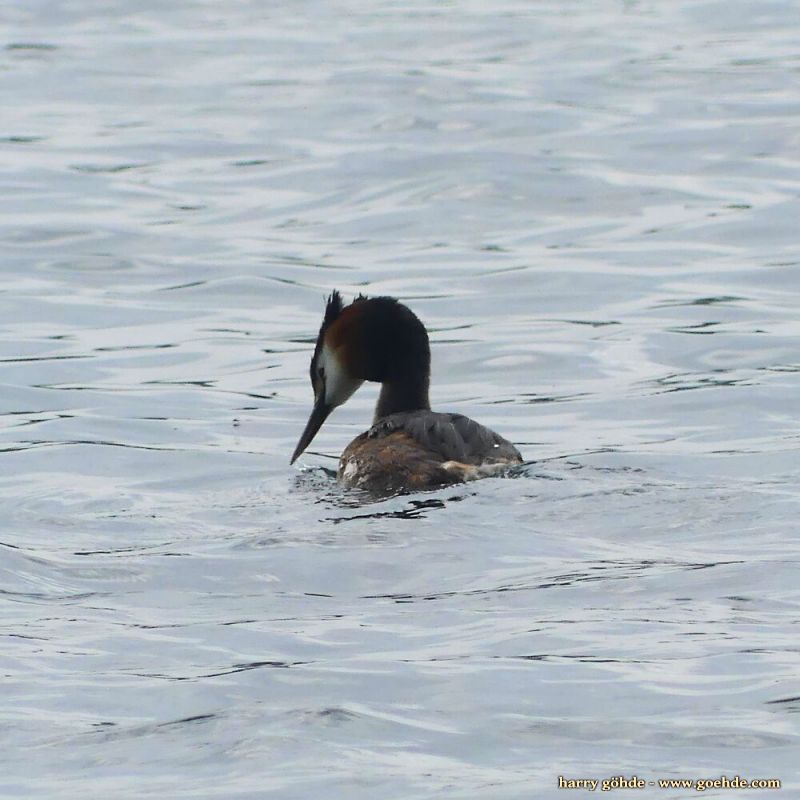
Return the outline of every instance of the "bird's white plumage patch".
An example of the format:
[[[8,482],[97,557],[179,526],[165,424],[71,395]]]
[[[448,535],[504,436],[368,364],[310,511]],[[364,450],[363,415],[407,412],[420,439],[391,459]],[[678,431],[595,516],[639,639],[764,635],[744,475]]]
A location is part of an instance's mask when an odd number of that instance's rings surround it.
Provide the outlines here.
[[[355,482],[358,476],[359,468],[359,464],[355,459],[351,459],[346,464],[341,474],[341,479],[347,483],[351,484]]]
[[[327,345],[323,345],[316,365],[324,371],[325,402],[332,407],[343,405],[361,385],[363,380],[353,378],[346,370],[333,350]]]
[[[471,465],[451,460],[441,463],[442,468],[452,474],[459,476],[462,481],[470,481],[501,474],[509,468],[510,464],[506,462],[492,464],[488,463],[477,465]]]

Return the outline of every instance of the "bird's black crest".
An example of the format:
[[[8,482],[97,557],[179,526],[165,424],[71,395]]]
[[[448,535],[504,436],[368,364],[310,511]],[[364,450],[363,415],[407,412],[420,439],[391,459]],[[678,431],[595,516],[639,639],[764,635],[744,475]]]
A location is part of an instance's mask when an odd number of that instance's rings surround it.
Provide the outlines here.
[[[343,309],[343,304],[341,296],[338,290],[333,290],[327,301],[323,322],[323,329],[331,325],[339,316]]]
[[[312,385],[316,387],[316,382],[317,363],[319,358],[319,354],[322,347],[326,330],[336,321],[341,314],[344,308],[341,295],[338,290],[333,290],[327,300],[324,316],[320,328],[310,366],[310,373]]]

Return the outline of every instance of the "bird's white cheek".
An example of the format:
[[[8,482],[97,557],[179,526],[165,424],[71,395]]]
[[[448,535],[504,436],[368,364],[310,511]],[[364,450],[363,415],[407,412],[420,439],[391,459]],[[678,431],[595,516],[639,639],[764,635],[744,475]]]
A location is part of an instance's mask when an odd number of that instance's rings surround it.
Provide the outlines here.
[[[325,400],[328,405],[335,407],[344,403],[363,384],[362,380],[353,378],[348,374],[334,352],[327,347],[323,347],[319,364],[325,369]]]

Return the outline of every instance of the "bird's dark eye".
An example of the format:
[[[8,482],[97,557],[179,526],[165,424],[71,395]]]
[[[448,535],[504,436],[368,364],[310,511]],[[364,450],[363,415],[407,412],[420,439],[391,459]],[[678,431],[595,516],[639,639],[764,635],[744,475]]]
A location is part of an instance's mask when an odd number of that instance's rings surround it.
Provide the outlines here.
[[[324,379],[325,375],[325,371],[323,367],[320,367],[318,370],[318,374],[320,378]]]

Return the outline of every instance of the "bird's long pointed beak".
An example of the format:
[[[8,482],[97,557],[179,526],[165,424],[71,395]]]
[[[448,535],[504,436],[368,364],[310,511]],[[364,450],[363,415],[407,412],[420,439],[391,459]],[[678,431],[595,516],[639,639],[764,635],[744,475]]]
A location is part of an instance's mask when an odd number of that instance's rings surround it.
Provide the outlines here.
[[[332,411],[332,407],[325,402],[324,396],[324,392],[321,392],[316,402],[290,462],[291,465],[302,453],[309,445],[324,422]]]

